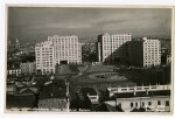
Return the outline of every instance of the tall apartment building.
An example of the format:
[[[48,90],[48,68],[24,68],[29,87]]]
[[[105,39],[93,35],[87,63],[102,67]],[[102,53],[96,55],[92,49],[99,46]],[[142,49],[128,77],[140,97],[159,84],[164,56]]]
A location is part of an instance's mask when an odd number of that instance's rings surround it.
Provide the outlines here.
[[[43,73],[43,74],[46,73],[55,73],[55,63],[54,50],[53,43],[50,41],[46,41],[41,43],[36,44],[35,48],[36,66],[36,71],[39,71]]]
[[[53,43],[54,51],[54,55],[56,59],[56,63],[60,64],[61,63],[80,63],[82,62],[81,55],[81,45],[78,40],[78,37],[74,35],[68,36],[61,36],[56,35],[52,36],[49,36],[48,39],[50,41]]]
[[[126,47],[125,43],[132,40],[132,35],[130,34],[111,34],[113,35],[106,33],[98,36],[97,49],[98,57],[98,61],[103,62],[119,62],[123,60],[124,58],[125,60],[126,53],[126,49],[125,45]]]
[[[161,64],[161,53],[160,49],[161,49],[160,41],[157,39],[148,39],[145,37],[141,40],[137,40],[128,42],[127,45],[128,55],[128,59],[131,65],[146,67],[157,66]]]
[[[55,36],[50,36],[48,37],[48,41],[46,41],[36,45],[35,49],[36,55],[36,70],[41,70],[42,73],[55,73],[55,68],[56,64],[78,63],[76,64],[82,63],[81,50],[81,45],[78,41],[78,37],[74,35],[68,36],[63,36],[53,35]]]

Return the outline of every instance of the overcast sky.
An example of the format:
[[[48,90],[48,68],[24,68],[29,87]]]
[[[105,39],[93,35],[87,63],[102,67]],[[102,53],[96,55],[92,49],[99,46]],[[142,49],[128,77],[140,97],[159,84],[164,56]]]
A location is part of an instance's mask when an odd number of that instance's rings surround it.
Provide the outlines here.
[[[105,32],[114,33],[130,33],[134,36],[151,36],[163,38],[170,38],[171,34],[171,9],[149,9],[121,8],[57,8],[53,8],[55,7],[49,8],[36,8],[14,7],[9,9],[8,16],[8,39],[13,40],[16,38],[23,42],[29,41],[34,42],[35,40],[39,41],[43,40],[47,40],[47,36],[55,34],[61,35],[65,35],[74,34],[79,36],[80,40],[84,41],[85,40],[96,40],[97,35]]]

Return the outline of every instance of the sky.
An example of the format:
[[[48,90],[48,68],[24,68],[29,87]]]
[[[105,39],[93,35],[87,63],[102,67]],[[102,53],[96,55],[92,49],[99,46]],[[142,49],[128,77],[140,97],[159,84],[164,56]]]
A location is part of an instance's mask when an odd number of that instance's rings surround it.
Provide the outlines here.
[[[107,32],[112,34],[127,33],[131,33],[135,37],[139,37],[146,36],[150,37],[167,38],[171,38],[171,10],[167,8],[162,9],[158,8],[109,8],[111,7],[105,8],[90,8],[83,7],[85,8],[77,7],[38,7],[10,7],[8,10],[8,39],[14,41],[17,37],[22,43],[38,42],[46,40],[48,36],[56,34],[59,35],[69,35],[73,34],[78,36],[80,41],[84,42],[85,41],[97,41],[97,35]]]

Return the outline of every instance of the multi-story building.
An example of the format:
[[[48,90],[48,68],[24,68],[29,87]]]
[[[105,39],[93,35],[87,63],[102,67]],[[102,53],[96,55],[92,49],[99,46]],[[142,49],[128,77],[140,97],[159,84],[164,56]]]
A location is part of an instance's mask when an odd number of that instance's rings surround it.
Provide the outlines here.
[[[128,57],[129,58],[127,58],[130,64],[133,65],[137,66],[148,67],[157,66],[161,64],[161,58],[160,47],[161,49],[160,41],[157,39],[148,39],[145,37],[141,40],[134,40],[127,43]]]
[[[21,73],[25,75],[30,74],[34,74],[35,72],[36,67],[35,62],[24,62],[26,63],[21,63],[20,68],[21,66]]]
[[[170,112],[171,110],[171,93],[171,85],[151,85],[147,86],[134,86],[122,87],[108,88],[109,96],[115,98],[116,103],[114,104],[118,106],[122,109],[122,111],[129,112],[147,111],[148,112],[159,112],[157,111],[166,112]]]
[[[58,64],[66,64],[75,63],[77,64],[82,63],[81,50],[81,45],[78,41],[78,37],[74,35],[68,36],[63,36],[53,35],[55,36],[50,36],[48,37],[48,41],[46,41],[36,45],[35,49],[36,59],[36,69],[41,71],[42,73],[46,73],[50,72],[55,73],[55,65]]]
[[[50,73],[54,73],[55,71],[55,62],[54,53],[54,49],[53,45],[51,41],[46,41],[44,42],[43,42],[39,44],[37,44],[35,48],[36,62],[36,69],[37,73],[39,71],[43,73],[41,74]]]
[[[126,48],[125,46],[126,42],[131,41],[132,37],[132,35],[130,34],[111,34],[113,35],[106,33],[98,36],[97,49],[98,57],[98,61],[103,62],[110,62],[108,63],[114,62],[118,62],[123,61],[124,58],[125,60],[126,54]]]
[[[56,58],[55,62],[59,64],[62,63],[81,63],[82,59],[81,61],[81,45],[78,40],[78,37],[74,35],[68,36],[63,36],[53,35],[55,36],[50,36],[48,37],[48,41],[50,41],[53,43],[55,58]]]

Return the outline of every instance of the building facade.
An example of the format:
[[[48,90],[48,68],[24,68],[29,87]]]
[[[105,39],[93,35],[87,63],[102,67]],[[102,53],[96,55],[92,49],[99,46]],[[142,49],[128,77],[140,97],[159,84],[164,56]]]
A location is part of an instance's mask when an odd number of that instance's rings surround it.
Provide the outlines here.
[[[56,63],[60,64],[61,63],[80,63],[82,62],[81,55],[81,44],[79,43],[78,36],[73,35],[69,36],[63,36],[53,35],[55,36],[50,36],[48,37],[48,41],[51,41],[53,43],[54,51],[54,55],[56,59]]]
[[[25,63],[21,63],[20,68],[21,66],[21,74],[27,75],[30,74],[34,74],[36,69],[36,65],[35,62],[27,62]]]
[[[131,94],[135,95],[140,92],[145,92],[148,96],[149,92],[154,92],[165,91],[169,91],[171,90],[171,86],[169,85],[149,85],[147,86],[138,86],[122,87],[111,87],[107,88],[108,93],[109,97],[111,97],[115,95],[116,94],[121,94],[126,93],[124,94],[133,93]]]
[[[146,86],[134,86],[120,87],[116,87],[108,88],[107,90],[110,98],[114,97],[116,101],[116,105],[121,107],[122,111],[129,112],[148,111],[146,112],[160,112],[158,111],[165,112],[170,112],[171,110],[171,102],[170,98],[171,92],[171,85],[150,85]]]
[[[131,65],[146,67],[159,66],[161,63],[161,49],[160,51],[161,47],[160,42],[158,39],[149,39],[145,37],[144,36],[142,40],[135,40],[134,42],[134,40],[127,43],[128,60]]]
[[[125,59],[126,53],[125,43],[129,41],[131,41],[132,37],[132,35],[130,34],[111,34],[113,35],[106,33],[98,36],[97,49],[98,57],[98,61],[103,62],[118,62],[116,61],[120,62],[123,59]]]
[[[146,113],[147,112],[170,112],[170,96],[155,96],[151,97],[139,97],[123,98],[117,98],[116,101],[116,105],[121,106],[121,109],[126,112],[139,111],[139,109],[144,109]]]
[[[7,70],[7,75],[12,76],[20,76],[21,74],[21,69],[9,69],[11,70]]]
[[[74,63],[78,64],[82,63],[81,50],[81,45],[78,40],[78,37],[74,35],[68,36],[63,36],[53,35],[55,36],[50,36],[48,37],[48,41],[43,42],[36,45],[35,49],[36,61],[36,69],[41,71],[43,73],[55,73],[55,68],[56,64],[67,64]]]
[[[44,74],[49,73],[54,73],[55,71],[55,61],[54,52],[54,48],[52,42],[48,41],[44,41],[46,42],[43,42],[39,44],[36,45],[35,49],[36,65],[36,70],[38,74],[38,71],[41,71],[43,75]]]

